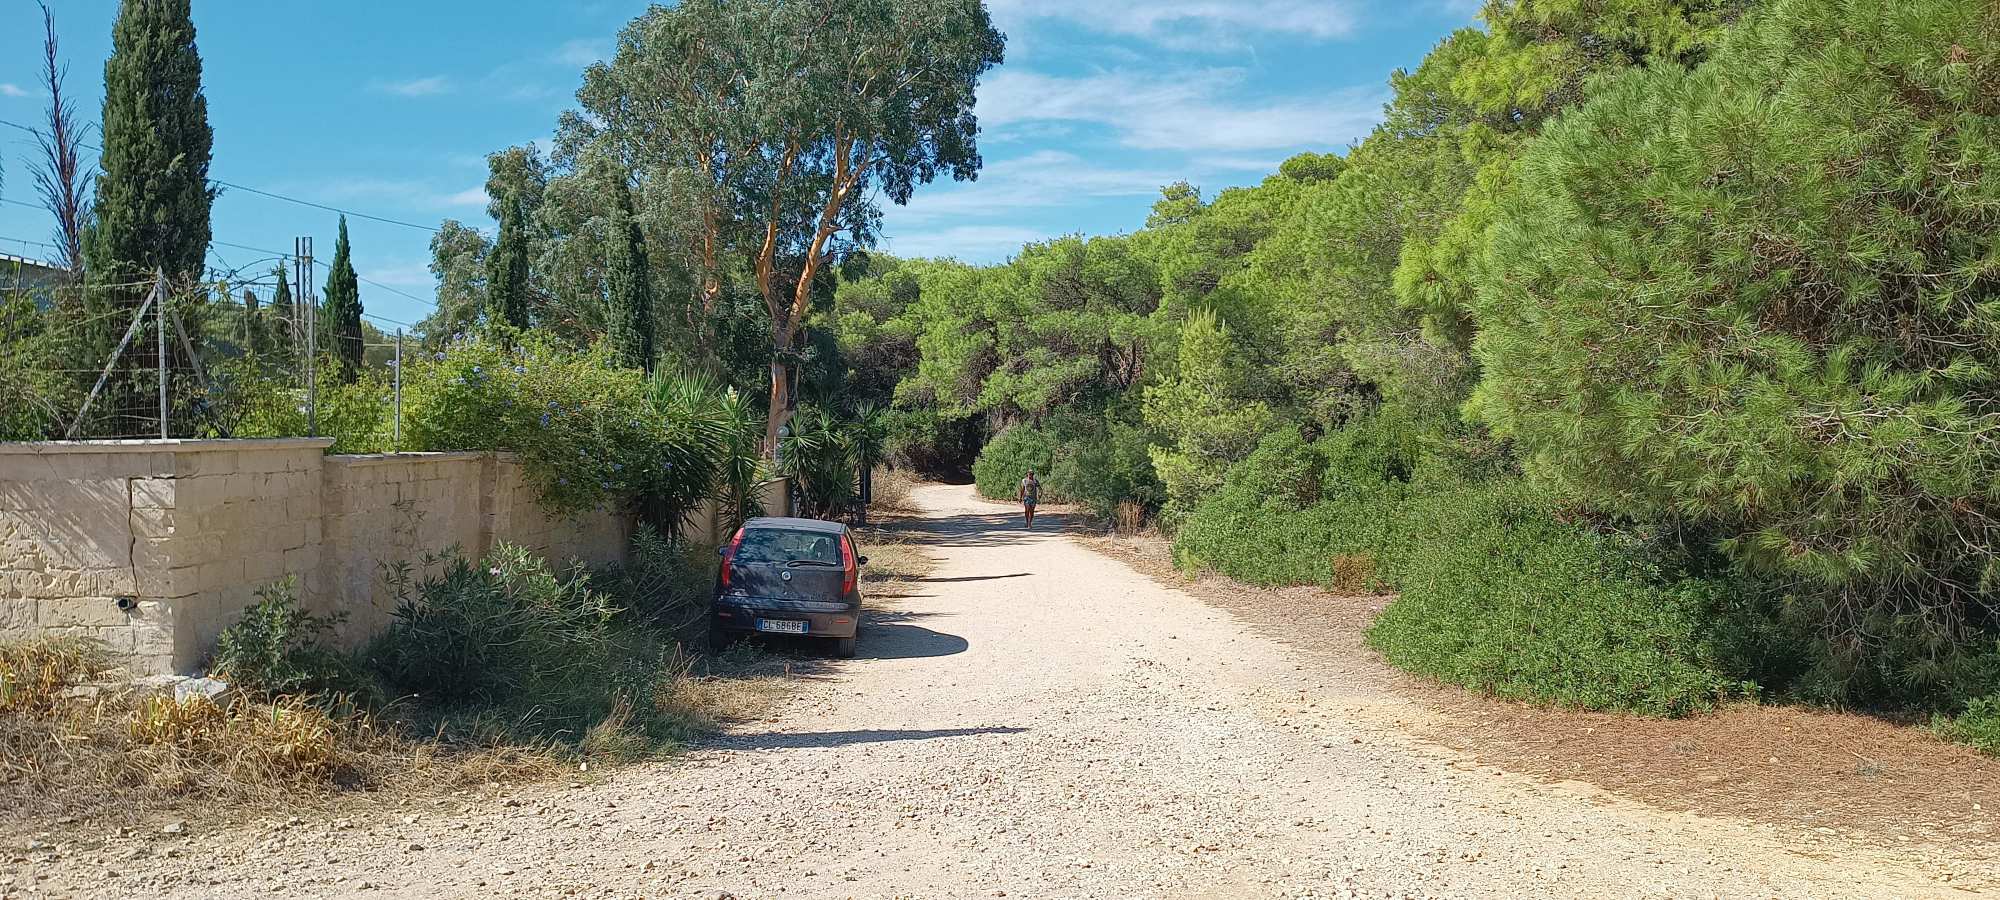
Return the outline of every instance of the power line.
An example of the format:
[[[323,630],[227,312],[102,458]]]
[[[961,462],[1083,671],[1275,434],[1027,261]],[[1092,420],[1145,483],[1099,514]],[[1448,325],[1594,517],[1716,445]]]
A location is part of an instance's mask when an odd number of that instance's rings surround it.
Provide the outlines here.
[[[437,233],[440,228],[349,210],[216,179],[211,177],[208,182],[215,185],[243,191],[282,201],[371,221]],[[0,118],[0,125],[6,125],[47,139],[46,133],[34,128]],[[79,142],[78,146],[101,153],[104,149],[95,145]]]
[[[416,296],[362,276],[357,273],[357,280],[363,283],[401,297],[436,308],[438,305],[435,300]],[[269,249],[218,241],[211,241],[212,244],[255,252],[269,253],[288,260],[292,255]],[[316,259],[314,261],[316,268],[332,269],[330,263]]]
[[[438,306],[434,299],[427,299],[401,290],[357,274],[357,280],[378,289],[434,308]],[[291,254],[280,251],[216,240],[210,240],[212,245],[270,254],[276,259],[282,260],[291,259]],[[52,248],[56,248],[56,245],[38,241],[0,236],[0,240],[4,240]],[[1,198],[0,202],[41,209],[40,205]],[[330,264],[319,260],[315,260],[316,267],[331,268]]]

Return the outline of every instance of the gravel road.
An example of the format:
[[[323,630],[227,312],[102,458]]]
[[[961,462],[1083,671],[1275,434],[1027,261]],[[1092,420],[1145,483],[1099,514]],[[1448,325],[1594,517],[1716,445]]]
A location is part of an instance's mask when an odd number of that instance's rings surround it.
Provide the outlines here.
[[[516,788],[379,810],[373,815],[115,838],[69,851],[39,889],[59,896],[608,897],[1216,897],[1756,897],[1957,896],[1955,888],[1926,881],[1906,859],[1862,847],[1834,847],[1769,827],[1658,811],[1576,785],[1541,783],[1478,764],[1413,736],[1424,711],[1384,689],[1327,672],[1221,612],[1050,530],[1023,531],[1006,508],[977,501],[967,487],[923,487],[914,496],[928,517],[917,527],[939,566],[877,612],[856,660],[831,663],[770,715],[673,762],[623,769],[598,782]]]

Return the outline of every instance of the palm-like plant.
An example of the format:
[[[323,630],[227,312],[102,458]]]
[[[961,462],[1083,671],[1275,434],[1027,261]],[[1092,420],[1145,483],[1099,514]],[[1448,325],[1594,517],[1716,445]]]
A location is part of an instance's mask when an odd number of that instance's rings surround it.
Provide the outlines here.
[[[856,509],[859,522],[865,525],[868,505],[872,500],[872,472],[877,463],[887,458],[891,427],[888,415],[874,402],[865,402],[857,407],[846,428],[859,472],[860,488]]]
[[[706,469],[702,474],[709,486],[697,499],[718,501],[723,509],[723,525],[732,530],[746,519],[759,514],[755,488],[765,472],[757,443],[763,429],[762,418],[748,400],[704,372],[659,372],[649,382],[649,401],[671,427],[678,428],[695,437],[706,451]],[[673,533],[678,533],[693,506],[648,504],[648,518]]]
[[[783,465],[786,473],[796,481],[804,515],[819,518],[831,518],[850,508],[856,500],[856,443],[852,428],[824,407],[805,407],[792,417],[790,435],[784,439]]]

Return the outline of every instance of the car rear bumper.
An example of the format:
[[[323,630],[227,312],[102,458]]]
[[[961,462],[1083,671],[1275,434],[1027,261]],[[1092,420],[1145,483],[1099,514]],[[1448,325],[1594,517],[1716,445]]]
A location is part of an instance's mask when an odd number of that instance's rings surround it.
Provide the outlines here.
[[[711,616],[712,626],[723,631],[748,633],[758,631],[757,620],[762,619],[781,621],[805,621],[809,627],[806,635],[815,637],[848,638],[858,636],[859,608],[836,603],[772,600],[757,598],[724,597],[714,600]]]

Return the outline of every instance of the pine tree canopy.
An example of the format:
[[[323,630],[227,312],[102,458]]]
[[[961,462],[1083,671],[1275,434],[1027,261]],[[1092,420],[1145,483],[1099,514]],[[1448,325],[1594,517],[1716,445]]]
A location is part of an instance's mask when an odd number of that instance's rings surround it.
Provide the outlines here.
[[[1974,594],[2000,587],[2000,177],[2000,11],[1976,0],[1784,0],[1735,28],[1708,63],[1694,70],[1658,69],[1618,79],[1554,127],[1521,161],[1492,231],[1479,307],[1478,357],[1486,376],[1472,407],[1500,434],[1518,439],[1532,466],[1587,500],[1629,514],[1725,523],[1732,552],[1759,571],[1839,590],[1845,617],[1886,613],[1956,630]]]

